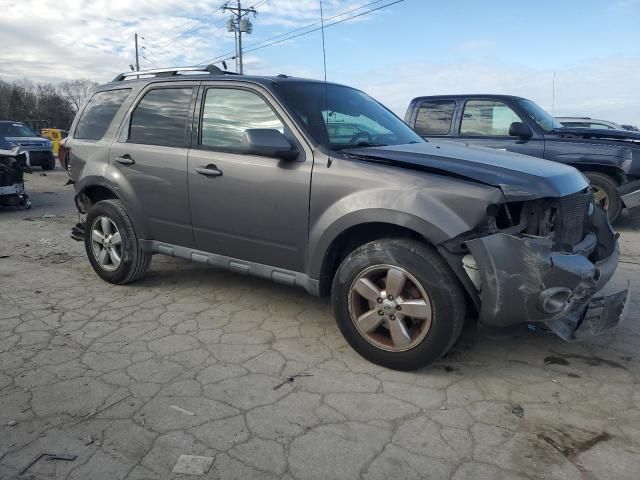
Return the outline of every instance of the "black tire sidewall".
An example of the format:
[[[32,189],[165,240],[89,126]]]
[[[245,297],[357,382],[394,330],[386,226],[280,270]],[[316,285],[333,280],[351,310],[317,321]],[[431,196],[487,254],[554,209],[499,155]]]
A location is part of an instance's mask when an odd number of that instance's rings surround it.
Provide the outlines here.
[[[607,211],[607,214],[611,223],[613,223],[619,216],[622,210],[622,200],[619,195],[617,190],[618,184],[612,178],[605,174],[598,172],[586,172],[585,175],[589,180],[591,184],[603,190],[607,193],[609,200],[609,207]]]
[[[394,369],[403,370],[413,370],[427,365],[435,361],[445,353],[458,337],[465,317],[466,307],[466,300],[457,279],[446,264],[434,250],[416,241],[401,239],[389,239],[369,243],[355,250],[341,264],[334,278],[332,290],[332,301],[334,312],[339,328],[350,345],[360,354],[371,362]],[[401,267],[411,273],[421,284],[429,296],[433,311],[432,323],[429,331],[421,343],[406,352],[391,352],[383,350],[368,342],[356,328],[349,311],[349,290],[353,280],[365,269],[376,264],[387,264]]]
[[[85,224],[84,239],[85,249],[90,262],[96,273],[104,280],[111,283],[118,284],[125,283],[136,264],[138,252],[137,239],[133,225],[121,204],[118,200],[104,200],[93,205],[88,212]],[[94,220],[101,216],[106,216],[114,222],[121,236],[122,252],[122,260],[118,268],[112,271],[108,271],[103,269],[98,262],[92,250],[91,239],[91,230]]]

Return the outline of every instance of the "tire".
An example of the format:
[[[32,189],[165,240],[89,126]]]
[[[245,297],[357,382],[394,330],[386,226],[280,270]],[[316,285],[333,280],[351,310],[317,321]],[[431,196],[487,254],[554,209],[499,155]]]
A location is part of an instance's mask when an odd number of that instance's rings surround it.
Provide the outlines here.
[[[612,223],[618,218],[622,210],[623,205],[617,189],[618,185],[614,179],[607,175],[599,172],[585,172],[585,175],[589,180],[597,196],[599,191],[603,192],[607,198],[599,202],[607,212],[609,220]]]
[[[54,169],[55,167],[55,158],[53,158],[42,164],[41,167],[43,171],[50,171]]]
[[[115,284],[125,284],[133,282],[143,277],[150,267],[151,255],[142,251],[133,223],[119,200],[104,200],[93,205],[87,215],[84,232],[84,241],[86,253],[95,272],[105,281]],[[94,230],[103,234],[102,238],[107,237],[102,219],[106,219],[110,224],[107,230],[111,232],[111,240],[107,247],[97,245],[92,238]],[[108,250],[112,252],[114,247],[121,261],[116,261],[111,253],[106,256],[110,257],[104,262],[106,265],[101,264],[97,251]],[[114,230],[119,234],[119,244],[116,244]]]
[[[466,299],[458,280],[443,259],[431,248],[418,241],[406,239],[384,239],[365,244],[349,254],[339,267],[332,284],[332,305],[338,326],[348,343],[364,358],[376,364],[396,370],[413,370],[429,365],[445,354],[457,340],[464,324],[466,309]],[[370,300],[360,296],[356,289],[364,278],[370,279],[376,287],[380,286],[382,296],[386,295],[390,270],[399,270],[405,275],[404,287],[393,301],[372,296]],[[408,315],[403,317],[405,332],[414,332],[401,338],[405,340],[411,337],[411,343],[398,347],[392,334],[392,327],[397,331],[398,315],[394,320],[393,309],[402,316],[409,311],[408,300],[420,297],[420,288],[427,296],[425,313],[430,311],[430,317],[423,316],[424,320],[414,320]],[[370,318],[373,323],[365,325],[372,327],[379,321],[374,315],[385,315],[382,323],[370,334],[363,333],[362,324],[355,319]],[[375,281],[376,275],[385,275],[386,268],[386,277]]]

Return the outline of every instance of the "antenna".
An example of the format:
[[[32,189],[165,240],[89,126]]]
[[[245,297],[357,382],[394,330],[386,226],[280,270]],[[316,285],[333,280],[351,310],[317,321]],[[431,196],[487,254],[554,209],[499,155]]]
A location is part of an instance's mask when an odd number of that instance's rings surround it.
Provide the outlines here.
[[[322,0],[319,0],[320,7],[321,23],[322,44],[323,58],[324,81],[325,91],[325,106],[326,114],[325,125],[327,132],[328,137],[329,129],[328,124],[329,120],[328,97],[327,73],[326,56],[325,37],[324,24],[323,5]],[[327,168],[331,167],[332,160],[329,154],[327,164]]]
[[[556,88],[555,83],[556,77],[556,73],[554,70],[553,74],[552,89],[552,109],[551,113],[553,117],[555,113],[555,90]]]

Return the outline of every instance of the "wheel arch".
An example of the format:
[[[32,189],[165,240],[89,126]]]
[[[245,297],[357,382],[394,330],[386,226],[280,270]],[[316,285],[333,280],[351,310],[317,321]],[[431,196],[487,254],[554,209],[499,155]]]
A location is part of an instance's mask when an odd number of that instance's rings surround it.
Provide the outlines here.
[[[131,202],[123,195],[126,193],[105,181],[104,177],[84,178],[82,184],[76,184],[76,191],[78,192],[75,198],[78,209],[81,213],[87,213],[88,209],[94,204],[100,201],[107,200],[117,200],[121,201],[133,223],[141,238],[146,238],[145,222],[140,221],[141,215],[132,209]]]
[[[596,163],[583,163],[577,162],[569,164],[583,173],[594,172],[604,174],[613,179],[619,186],[626,182],[626,175],[624,171],[615,165]]]
[[[330,294],[332,280],[340,264],[348,254],[357,248],[367,243],[384,238],[411,238],[422,242],[433,247],[434,243],[422,232],[414,227],[386,221],[371,221],[349,225],[334,236],[323,251],[320,261],[316,260],[317,276],[312,278],[319,278],[319,292],[322,297]]]

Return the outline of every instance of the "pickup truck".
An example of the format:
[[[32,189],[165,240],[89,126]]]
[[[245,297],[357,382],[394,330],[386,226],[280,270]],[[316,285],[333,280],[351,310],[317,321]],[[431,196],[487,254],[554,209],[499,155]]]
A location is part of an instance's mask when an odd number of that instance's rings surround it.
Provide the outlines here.
[[[590,180],[596,200],[607,212],[611,222],[616,220],[624,208],[640,207],[640,133],[591,129],[567,128],[533,101],[517,96],[486,94],[450,95],[417,97],[411,101],[405,116],[405,122],[425,139],[436,138],[461,142],[471,145],[488,147],[550,160],[570,165],[578,169]]]

